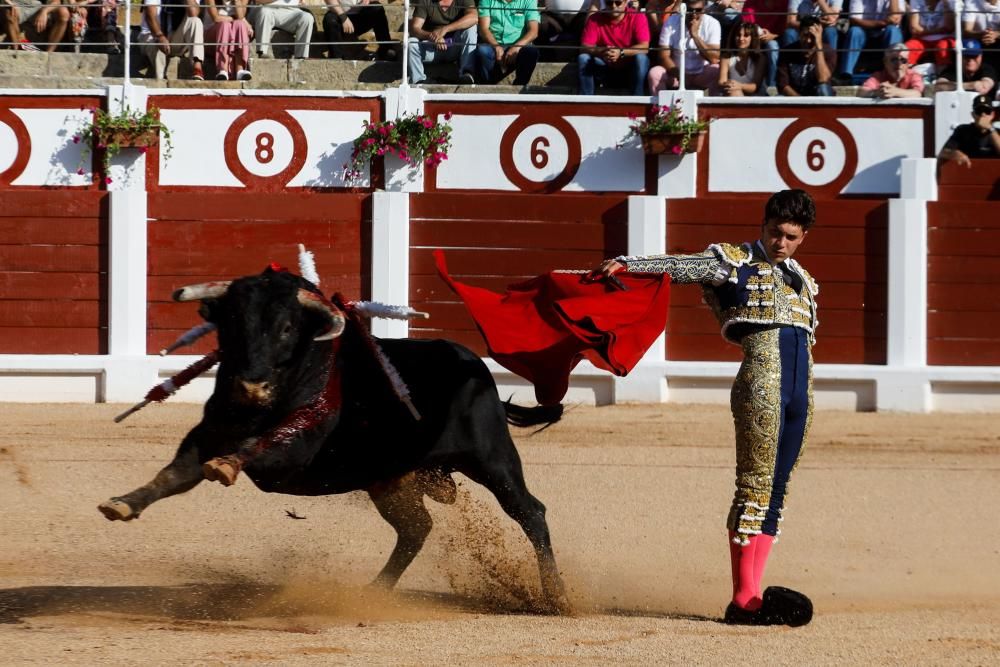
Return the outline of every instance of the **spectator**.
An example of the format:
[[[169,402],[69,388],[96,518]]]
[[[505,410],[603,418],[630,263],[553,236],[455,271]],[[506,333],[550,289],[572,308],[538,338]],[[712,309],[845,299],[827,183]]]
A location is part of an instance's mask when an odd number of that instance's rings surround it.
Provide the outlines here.
[[[720,64],[719,77],[719,93],[724,96],[733,97],[764,94],[763,79],[766,66],[761,55],[758,31],[754,25],[740,21],[733,26],[729,33]]]
[[[745,20],[758,26],[762,50],[766,54],[768,67],[765,77],[765,86],[770,87],[776,86],[777,66],[780,48],[788,44],[779,41],[787,29],[787,15],[788,0],[746,0],[743,9],[743,16]]]
[[[974,92],[987,95],[992,99],[996,96],[998,77],[997,71],[989,64],[984,62],[981,44],[976,39],[964,39],[962,56],[963,74],[963,90]],[[935,92],[956,90],[957,75],[955,65],[953,64],[940,73],[935,83]]]
[[[938,72],[953,61],[952,53],[955,46],[954,32],[955,28],[955,16],[948,4],[948,0],[910,0],[909,31],[911,38],[904,43],[909,51],[910,65],[916,65],[924,54],[925,49],[929,48],[933,50],[935,66]]]
[[[143,0],[142,17],[139,40],[140,50],[153,66],[153,79],[164,79],[169,58],[180,57],[191,60],[191,79],[196,80],[204,80],[203,66],[204,56],[204,31],[203,24],[199,17],[200,8],[197,0],[186,0],[182,3],[173,2],[174,6],[161,6],[161,0]]]
[[[540,17],[534,0],[479,0],[479,43],[476,53],[476,75],[479,83],[492,83],[506,75],[512,68],[516,70],[514,85],[527,86],[539,58],[538,49],[532,44],[537,36]],[[494,77],[494,68],[499,69],[498,76]]]
[[[789,0],[786,21],[787,26],[781,42],[784,46],[798,41],[800,21],[803,17],[811,15],[816,16],[820,19],[823,32],[823,44],[835,49],[838,47],[839,35],[837,24],[843,5],[843,0]]]
[[[897,44],[888,48],[885,52],[883,61],[884,67],[866,80],[858,94],[859,97],[880,99],[913,98],[921,97],[924,89],[923,76],[911,70],[911,61],[903,44]]]
[[[678,88],[679,82],[679,62],[682,48],[685,50],[685,88],[716,89],[719,79],[719,70],[721,35],[721,25],[716,19],[704,13],[705,0],[686,0],[687,5],[685,43],[683,48],[680,41],[680,13],[674,14],[665,22],[659,38],[659,53],[660,63],[649,71],[649,83],[651,94],[655,95],[661,90]]]
[[[829,46],[822,44],[822,27],[818,18],[811,15],[802,18],[800,22],[799,42],[782,49],[778,64],[777,85],[779,92],[786,96],[833,96],[834,92],[830,81],[836,62],[836,52]]]
[[[965,7],[965,19],[963,25],[963,33],[966,37],[978,39],[982,45],[986,47],[991,51],[984,56],[986,63],[990,65],[995,69],[1000,69],[1000,15],[1000,0],[971,0]]]
[[[397,60],[398,54],[393,46],[385,10],[378,0],[324,0],[328,8],[323,20],[324,33],[328,42],[338,42],[357,41],[360,36],[370,31],[373,32],[378,45],[375,58],[379,60]],[[349,59],[352,54],[343,44],[330,44],[327,48],[328,57],[332,58],[337,57]]]
[[[93,35],[87,41],[94,39],[99,40],[104,44],[106,51],[109,55],[117,55],[121,53],[121,48],[124,43],[124,37],[118,27],[118,0],[85,0],[85,5],[87,9],[87,27],[86,34]]]
[[[311,13],[300,9],[300,0],[256,0],[256,6],[251,15],[257,46],[257,56],[263,59],[272,58],[272,38],[274,30],[278,29],[292,34],[294,42],[294,57],[301,59],[307,58],[314,24],[314,19]]]
[[[573,48],[542,48],[540,56],[543,61],[568,61],[577,53],[583,29],[588,17],[602,7],[602,0],[543,0],[544,4],[540,15],[539,34],[536,44],[545,47],[553,47],[564,46]]]
[[[734,27],[737,22],[742,21],[742,12],[744,4],[744,0],[716,0],[709,2],[706,8],[705,13],[719,21],[722,28],[723,38],[723,43],[728,43],[728,37],[730,29]]]
[[[217,80],[250,80],[249,62],[250,42],[253,32],[246,18],[247,12],[247,0],[205,0],[205,35],[209,52],[213,52]]]
[[[903,35],[901,25],[905,5],[904,0],[850,0],[849,9],[850,27],[841,45],[844,52],[840,70],[841,78],[848,82],[853,81],[853,76],[863,49],[873,47],[883,50],[894,44],[903,42]]]
[[[478,13],[473,0],[418,0],[414,7],[410,24],[409,57],[408,64],[410,83],[419,84],[426,80],[424,62],[458,62],[458,83],[471,84],[475,82],[473,75],[474,59],[477,42]]]
[[[581,37],[581,52],[578,57],[578,78],[580,95],[594,95],[597,81],[620,85],[626,85],[633,95],[643,95],[646,76],[649,70],[649,59],[647,54],[650,36],[648,19],[627,5],[626,0],[607,0],[606,8],[591,15],[584,27]]]
[[[29,51],[40,51],[22,32],[22,28],[38,41],[46,41],[45,51],[54,52],[64,37],[70,20],[70,9],[61,4],[60,0],[49,0],[44,4],[39,0],[3,0],[0,4],[0,19],[4,24],[7,38],[14,48]]]
[[[973,100],[972,111],[974,122],[960,125],[956,128],[951,136],[946,142],[938,155],[939,161],[955,160],[961,166],[972,167],[970,159],[993,158],[1000,158],[1000,134],[993,126],[997,113],[996,102],[986,95],[979,95]]]

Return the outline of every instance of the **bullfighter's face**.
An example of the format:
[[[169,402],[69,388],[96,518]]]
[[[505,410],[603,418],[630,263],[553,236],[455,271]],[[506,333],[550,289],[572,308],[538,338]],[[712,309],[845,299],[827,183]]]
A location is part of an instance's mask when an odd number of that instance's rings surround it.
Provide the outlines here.
[[[768,253],[769,259],[775,263],[780,263],[792,257],[805,238],[808,232],[803,229],[801,225],[793,221],[784,221],[772,219],[767,221],[762,225],[761,238],[761,243]]]

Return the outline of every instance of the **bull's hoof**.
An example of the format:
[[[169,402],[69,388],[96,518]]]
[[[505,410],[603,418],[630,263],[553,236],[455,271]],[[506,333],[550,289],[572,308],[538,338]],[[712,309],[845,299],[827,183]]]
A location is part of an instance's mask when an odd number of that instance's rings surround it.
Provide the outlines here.
[[[98,506],[99,511],[110,521],[129,521],[139,517],[139,513],[134,511],[128,503],[118,498],[112,498]]]
[[[573,616],[574,612],[573,608],[565,594],[561,594],[548,597],[539,607],[538,611],[542,614],[564,616]]]
[[[229,457],[218,457],[210,460],[203,464],[202,470],[205,479],[209,481],[217,481],[226,486],[232,486],[235,482],[240,472],[240,468],[239,464]]]
[[[422,491],[429,497],[439,503],[449,505],[454,504],[457,498],[457,489],[456,484],[450,474],[444,472],[439,469],[421,471]]]

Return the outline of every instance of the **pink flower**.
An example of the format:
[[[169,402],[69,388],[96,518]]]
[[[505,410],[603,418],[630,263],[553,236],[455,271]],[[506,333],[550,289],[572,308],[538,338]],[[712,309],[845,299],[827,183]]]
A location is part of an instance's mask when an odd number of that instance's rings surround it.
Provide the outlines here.
[[[83,168],[78,168],[77,172],[75,172],[79,175],[84,175],[84,173],[85,173]]]
[[[681,147],[678,145],[676,145],[671,148],[672,153],[676,155],[681,153],[682,151]]]
[[[111,177],[110,176],[106,176],[108,177],[105,177],[105,184],[111,184],[113,181]]]
[[[447,121],[451,119],[453,114],[451,114],[453,113],[449,111],[444,113],[444,119]]]
[[[629,112],[627,115],[630,120],[636,120],[638,115],[633,112]]]
[[[383,147],[381,147],[377,149],[376,154],[379,156],[383,156],[387,150]]]
[[[78,144],[80,142],[81,138],[79,135],[75,135],[73,138],[73,142],[74,144]]]

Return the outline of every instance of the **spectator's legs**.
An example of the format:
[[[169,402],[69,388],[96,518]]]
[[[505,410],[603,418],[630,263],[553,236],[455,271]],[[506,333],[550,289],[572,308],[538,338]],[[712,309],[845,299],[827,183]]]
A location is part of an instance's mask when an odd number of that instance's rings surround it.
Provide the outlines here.
[[[523,86],[528,84],[539,60],[539,51],[535,46],[527,45],[520,49],[516,57],[514,85]],[[640,79],[640,85],[643,81],[644,77]]]
[[[217,73],[225,73],[228,77],[230,66],[230,52],[232,47],[227,43],[231,41],[229,33],[228,27],[233,22],[226,22],[224,23],[215,23],[205,31],[206,50],[209,56],[213,59]]]
[[[479,44],[476,49],[475,56],[476,63],[475,70],[475,77],[478,83],[485,84],[489,84],[493,83],[493,70],[496,64],[495,47],[489,44]]]
[[[201,64],[204,60],[204,29],[202,20],[198,17],[189,17],[183,20],[174,32],[170,34],[171,50],[171,56],[191,57],[194,61],[194,73],[196,77],[201,75]]]
[[[835,50],[838,48],[839,37],[839,33],[835,26],[824,26],[822,33],[822,37],[824,44]],[[796,41],[798,38],[798,34],[796,34]]]
[[[905,46],[908,51],[907,55],[910,66],[916,65],[924,53],[925,47],[924,41],[915,38],[906,41]]]
[[[21,37],[19,27],[19,15],[17,7],[6,5],[0,5],[0,21],[2,21],[4,31],[10,44],[15,46],[20,43]]]
[[[706,65],[702,71],[696,74],[689,74],[687,78],[687,85],[691,88],[695,88],[710,91],[710,95],[719,95],[719,88],[718,84],[720,67],[717,65]]]
[[[232,21],[230,38],[233,43],[231,54],[231,64],[232,72],[237,74],[242,70],[249,71],[249,54],[251,37],[250,26],[248,22],[244,20]]]
[[[478,36],[478,23],[464,30],[450,33],[454,41],[452,47],[448,49],[445,53],[451,56],[454,48],[458,50],[457,57],[459,65],[459,75],[466,73],[473,74],[474,70],[474,62]]]
[[[167,56],[159,47],[158,43],[150,36],[145,37],[146,41],[140,45],[140,51],[153,67],[153,74],[152,78],[159,80],[164,79],[167,62]]]
[[[934,50],[934,59],[937,70],[939,71],[950,64],[953,59],[953,54],[955,46],[955,42],[954,38],[949,37],[933,41],[931,45]]]
[[[408,68],[409,82],[412,84],[418,84],[426,80],[426,76],[424,70],[424,62],[433,62],[437,52],[432,42],[424,42],[415,38],[410,37],[408,47]]]
[[[586,53],[581,53],[578,57],[578,82],[579,94],[584,95],[594,95],[596,88],[595,80],[598,76],[598,72],[606,68],[604,61],[597,57]]]
[[[379,44],[377,52],[380,58],[396,57],[396,49],[391,37],[385,10],[379,3],[362,6],[358,15],[361,27],[356,24],[357,34],[362,34],[371,29],[374,33],[375,37]]]
[[[903,33],[901,27],[897,25],[887,25],[881,34],[881,48],[884,49],[892,45],[903,42]]]
[[[301,59],[308,58],[311,38],[314,22],[314,17],[310,12],[303,10],[297,11],[291,10],[287,10],[283,13],[286,15],[284,24],[278,24],[278,27],[289,32],[293,33],[295,42],[294,53],[294,57]]]
[[[761,43],[761,45],[766,54],[768,64],[768,68],[764,78],[763,85],[766,87],[775,87],[780,46],[777,39]]]
[[[336,14],[332,11],[328,11],[323,18],[323,30],[327,42],[346,42],[341,23]],[[326,47],[328,58],[347,58],[343,45],[338,44],[336,45],[331,44]],[[361,34],[360,28],[355,23],[355,35]],[[350,20],[354,23],[354,16],[352,15]]]
[[[628,57],[633,61],[629,63],[630,69],[630,73],[629,82],[631,90],[631,94],[635,96],[645,96],[645,85],[650,67],[648,54],[641,53],[634,56]]]
[[[793,44],[799,40],[799,33],[797,29],[789,27],[782,34],[779,39],[781,46],[787,46]],[[834,49],[836,46],[834,43]]]
[[[651,68],[648,73],[647,78],[648,86],[650,94],[654,96],[660,91],[665,90],[676,89],[679,84],[678,80],[668,74],[664,67],[658,65]]]
[[[862,50],[866,42],[867,38],[865,30],[857,26],[851,26],[844,41],[846,46],[841,63],[840,72],[845,74],[852,75],[855,69]]]
[[[257,6],[253,17],[254,33],[257,44],[257,52],[260,57],[265,58],[272,58],[271,45],[272,34],[275,27],[275,15],[282,11],[268,6]]]
[[[816,85],[814,95],[819,96],[835,96],[835,91],[830,83],[821,83]]]

